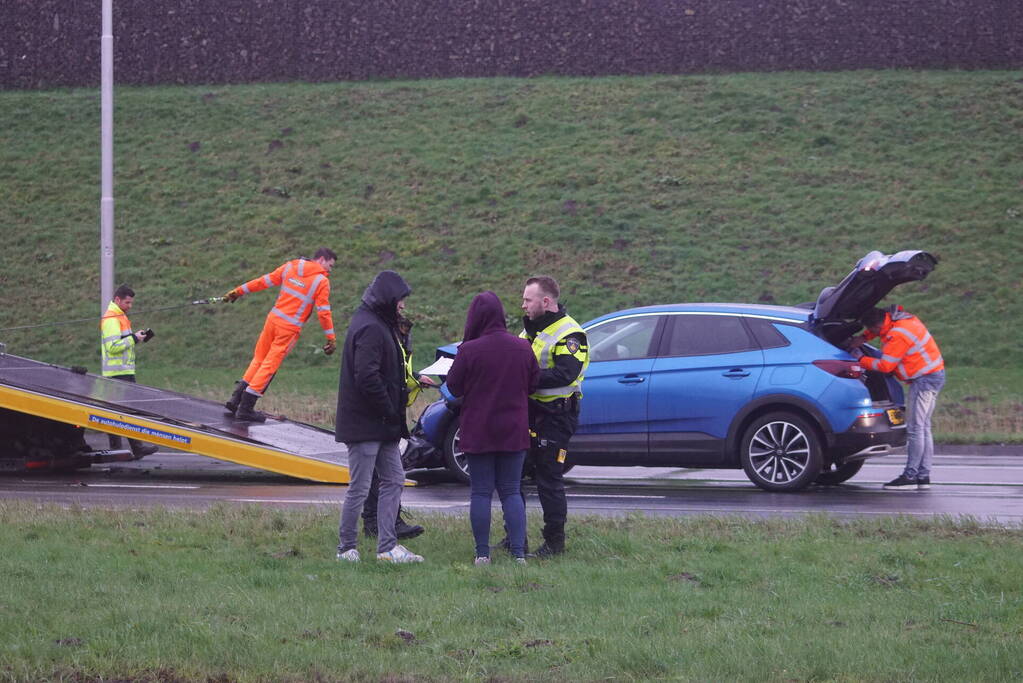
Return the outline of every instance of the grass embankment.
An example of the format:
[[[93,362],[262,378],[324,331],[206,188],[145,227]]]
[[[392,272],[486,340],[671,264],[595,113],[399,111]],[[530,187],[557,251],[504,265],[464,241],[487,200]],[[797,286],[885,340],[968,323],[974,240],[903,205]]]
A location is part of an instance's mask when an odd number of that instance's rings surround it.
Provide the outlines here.
[[[141,351],[141,377],[217,377],[202,386],[221,397],[244,367],[270,302],[269,294],[250,296],[235,305],[143,313],[218,293],[325,243],[341,254],[332,278],[336,327],[343,329],[366,283],[381,268],[395,268],[412,282],[418,358],[430,360],[433,346],[459,337],[470,296],[491,287],[515,313],[525,275],[550,272],[563,281],[568,307],[580,321],[624,306],[679,301],[757,301],[790,304],[814,300],[822,287],[838,282],[868,250],[928,249],[943,259],[927,282],[902,286],[893,298],[921,316],[939,339],[950,366],[949,395],[980,397],[937,415],[937,430],[953,439],[1023,440],[1023,350],[1016,339],[1023,324],[1023,273],[1018,256],[1023,230],[1023,82],[1020,72],[889,72],[561,78],[149,88],[120,88],[116,97],[117,278],[138,288],[136,326],[153,326],[159,336]],[[99,100],[96,91],[0,92],[0,224],[4,234],[0,287],[0,327],[85,317],[98,311]],[[11,352],[60,363],[98,366],[96,330],[87,324],[0,333]],[[314,328],[303,337],[270,395],[298,368],[336,375],[335,361],[323,358]]]
[[[0,602],[0,677],[14,680],[61,679],[226,680],[593,680],[611,677],[627,680],[1007,680],[1023,676],[1023,533],[1017,528],[985,527],[968,520],[878,519],[844,522],[821,517],[792,520],[581,518],[575,520],[569,556],[520,568],[501,555],[489,569],[471,567],[471,536],[466,519],[430,516],[428,534],[408,544],[428,558],[420,566],[341,565],[334,561],[336,508],[296,511],[234,506],[205,511],[63,509],[2,502],[0,512],[4,589]]]

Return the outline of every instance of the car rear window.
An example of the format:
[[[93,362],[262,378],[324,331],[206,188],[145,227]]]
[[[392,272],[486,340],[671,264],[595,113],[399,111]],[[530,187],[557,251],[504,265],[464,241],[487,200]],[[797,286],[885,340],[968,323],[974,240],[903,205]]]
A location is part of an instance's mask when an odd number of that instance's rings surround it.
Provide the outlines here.
[[[757,342],[753,339],[740,318],[736,316],[720,315],[685,314],[671,316],[669,336],[664,356],[684,356],[730,353],[758,349]]]
[[[750,329],[754,335],[761,348],[767,349],[788,346],[790,343],[786,337],[776,328],[774,322],[760,318],[747,318],[746,321]]]

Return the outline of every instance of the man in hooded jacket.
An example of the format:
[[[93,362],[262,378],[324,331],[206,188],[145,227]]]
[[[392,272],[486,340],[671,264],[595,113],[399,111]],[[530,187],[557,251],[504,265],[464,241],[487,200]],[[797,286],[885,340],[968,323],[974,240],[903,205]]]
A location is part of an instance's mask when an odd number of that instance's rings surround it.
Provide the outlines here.
[[[399,509],[404,476],[399,449],[399,440],[409,435],[405,419],[408,388],[398,325],[410,287],[398,273],[387,270],[379,273],[366,290],[348,328],[342,354],[336,420],[335,440],[346,444],[351,481],[342,506],[339,530],[338,560],[359,561],[357,546],[358,522],[369,491],[374,469],[379,477],[377,559],[391,562],[420,562],[424,559],[397,543],[394,523]]]

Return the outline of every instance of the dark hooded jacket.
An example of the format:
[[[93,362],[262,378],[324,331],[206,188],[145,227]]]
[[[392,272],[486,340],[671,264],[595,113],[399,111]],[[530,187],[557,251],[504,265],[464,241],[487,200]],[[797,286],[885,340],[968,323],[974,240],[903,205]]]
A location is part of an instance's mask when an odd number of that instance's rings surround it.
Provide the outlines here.
[[[469,307],[463,340],[445,382],[455,396],[462,397],[460,447],[464,452],[477,453],[519,451],[528,449],[530,445],[528,419],[528,397],[536,388],[540,371],[529,343],[509,333],[506,326],[504,308],[495,293],[487,291],[476,296]]]
[[[390,270],[379,273],[363,294],[362,303],[355,313],[348,328],[342,352],[335,432],[336,441],[350,443],[366,441],[392,441],[408,436],[405,414],[407,391],[405,374],[397,327],[397,302],[410,294],[412,290],[400,275]]]

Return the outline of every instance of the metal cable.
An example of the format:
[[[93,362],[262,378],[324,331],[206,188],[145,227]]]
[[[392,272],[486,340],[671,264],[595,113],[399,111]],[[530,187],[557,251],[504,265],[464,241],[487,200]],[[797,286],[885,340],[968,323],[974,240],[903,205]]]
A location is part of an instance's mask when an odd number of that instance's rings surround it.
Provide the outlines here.
[[[0,332],[55,326],[61,326],[89,322],[94,322],[102,320],[105,316],[93,317],[20,326],[0,328]],[[140,317],[150,313],[189,307],[197,305],[204,305],[222,302],[225,297],[208,297],[210,298],[197,300],[184,304],[163,307],[132,312],[132,317]]]

